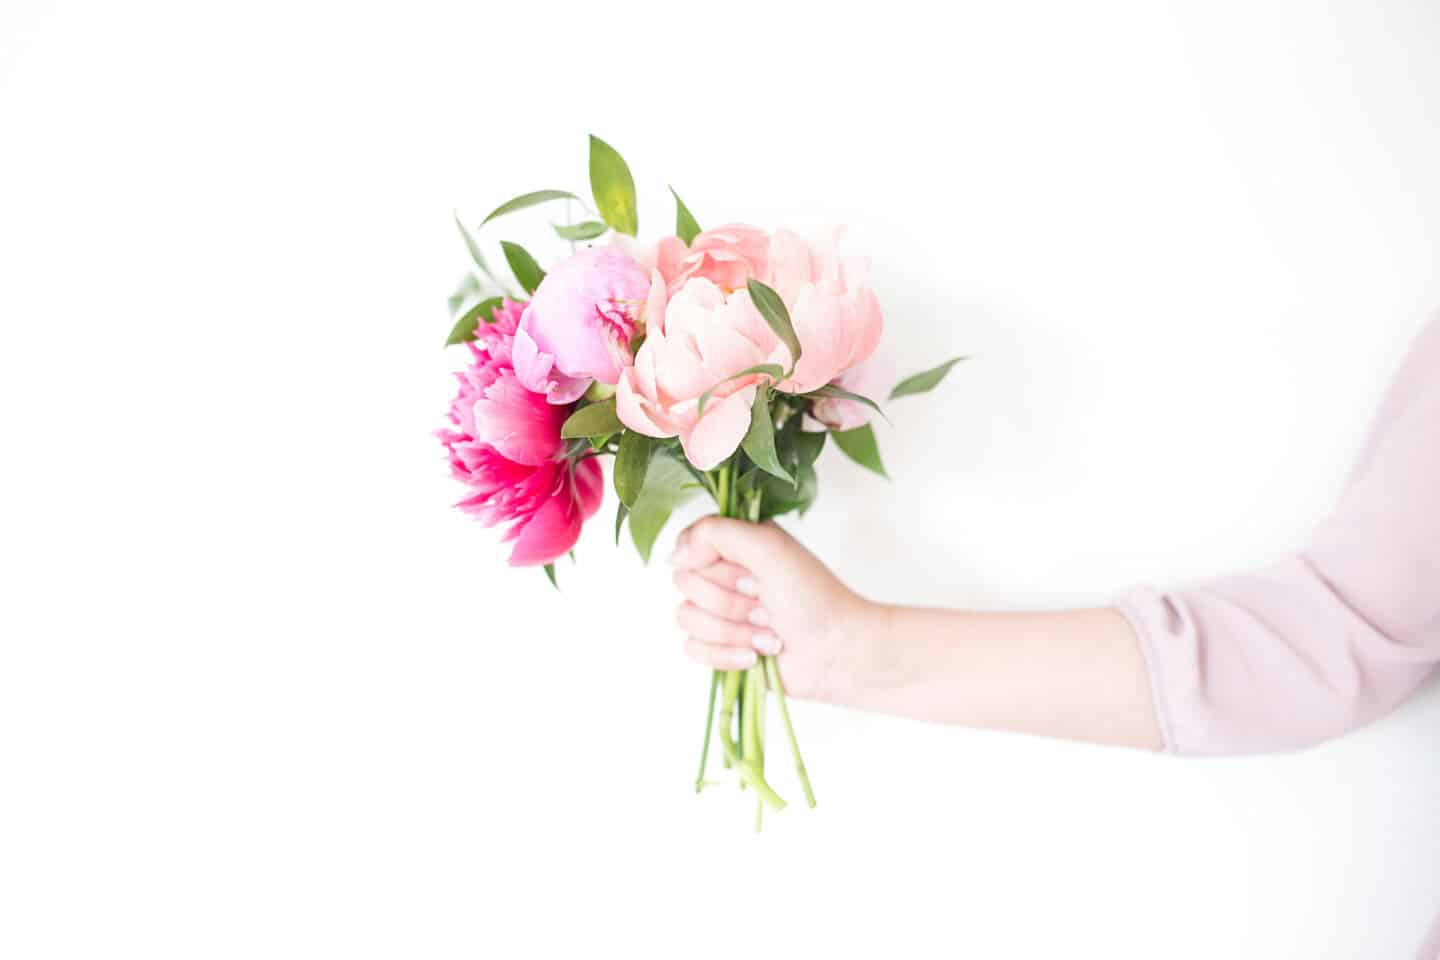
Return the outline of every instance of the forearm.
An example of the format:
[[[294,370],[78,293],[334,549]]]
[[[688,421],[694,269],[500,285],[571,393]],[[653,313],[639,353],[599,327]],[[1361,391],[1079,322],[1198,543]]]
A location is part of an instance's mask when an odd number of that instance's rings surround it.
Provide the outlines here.
[[[1148,672],[1138,638],[1123,616],[1111,609],[1040,612],[978,612],[871,605],[864,606],[843,646],[852,651],[846,662],[836,661],[822,698],[838,704],[932,721],[1156,750],[1164,746],[1153,703]]]

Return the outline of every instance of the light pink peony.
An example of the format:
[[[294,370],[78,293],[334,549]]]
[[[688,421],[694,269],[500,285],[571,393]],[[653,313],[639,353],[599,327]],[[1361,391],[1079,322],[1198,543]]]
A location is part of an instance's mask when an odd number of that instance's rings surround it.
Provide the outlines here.
[[[788,230],[775,233],[770,246],[768,282],[784,300],[802,350],[793,377],[779,386],[785,392],[800,393],[814,391],[865,360],[874,352],[883,331],[883,318],[878,299],[869,285],[869,265],[863,258],[842,256],[838,251],[840,231],[826,244],[816,249]],[[788,352],[782,346],[783,365],[788,369]]]
[[[545,564],[566,553],[577,541],[582,523],[596,512],[603,494],[603,476],[597,461],[592,458],[573,465],[561,459],[564,447],[559,431],[570,409],[548,403],[544,396],[524,388],[510,363],[513,347],[512,336],[523,306],[507,300],[496,312],[496,322],[477,327],[477,340],[469,345],[473,363],[457,375],[460,385],[448,415],[455,429],[438,432],[448,452],[453,475],[473,489],[471,494],[456,505],[488,525],[510,523],[505,539],[516,541],[509,562],[517,566]]]
[[[752,375],[725,383],[726,378],[753,366],[770,363],[789,370],[790,352],[770,329],[752,303],[742,278],[734,288],[697,274],[681,278],[677,291],[656,267],[644,313],[648,336],[632,367],[622,371],[617,397],[618,416],[630,429],[656,437],[678,436],[692,465],[708,471],[732,453],[748,429],[754,386],[764,375]],[[777,385],[785,393],[808,393],[833,381],[869,357],[877,345],[884,325],[877,297],[868,284],[868,267],[862,259],[841,257],[837,251],[839,234],[818,250],[787,230],[767,239],[765,256],[755,256],[755,236],[728,227],[739,251],[743,237],[746,256],[723,260],[727,271],[742,261],[782,295],[801,346],[801,357],[792,376]],[[843,426],[858,425],[852,409],[822,405],[821,411]],[[699,395],[716,387],[702,417],[697,411]],[[691,262],[698,269],[712,261],[702,257]]]
[[[699,233],[688,248],[677,236],[666,236],[651,246],[620,234],[614,234],[610,244],[649,270],[659,270],[673,296],[691,277],[701,277],[710,281],[727,293],[744,287],[751,276],[765,281],[769,273],[770,234],[760,228],[744,224],[731,224]]]
[[[813,402],[809,413],[824,429],[842,431],[859,428],[870,422],[872,410],[861,402],[839,397],[824,397]],[[851,392],[870,397],[874,397],[880,388],[877,366],[873,359],[847,371],[833,382]]]
[[[748,429],[759,375],[722,383],[726,378],[767,361],[778,343],[743,289],[728,295],[706,278],[692,278],[670,299],[663,276],[656,270],[644,310],[648,336],[636,356],[634,365],[623,370],[616,394],[618,418],[631,430],[654,437],[679,437],[688,460],[700,470],[710,470],[734,452]],[[702,416],[697,409],[700,395],[715,387]]]
[[[744,288],[748,279],[752,277],[764,280],[769,275],[770,235],[759,228],[743,224],[732,224],[702,232],[695,237],[686,254],[675,262],[666,278],[672,292],[677,291],[692,277],[703,277],[727,292]],[[664,275],[669,255],[662,255],[657,264]],[[662,246],[662,254],[669,254]]]
[[[638,326],[638,310],[649,288],[649,273],[625,253],[612,247],[590,247],[560,262],[543,280],[521,318],[514,344],[514,366],[522,385],[547,397],[552,404],[568,404],[578,399],[593,380],[615,385],[622,368],[630,363],[629,343]]]

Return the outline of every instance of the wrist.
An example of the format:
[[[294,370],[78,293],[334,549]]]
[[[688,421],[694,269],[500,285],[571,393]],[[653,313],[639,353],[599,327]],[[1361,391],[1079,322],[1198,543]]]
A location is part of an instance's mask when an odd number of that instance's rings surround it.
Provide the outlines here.
[[[856,595],[839,621],[839,635],[831,645],[837,655],[830,665],[826,683],[819,699],[834,705],[852,707],[863,706],[894,680],[893,646],[888,642],[896,607],[871,601]]]

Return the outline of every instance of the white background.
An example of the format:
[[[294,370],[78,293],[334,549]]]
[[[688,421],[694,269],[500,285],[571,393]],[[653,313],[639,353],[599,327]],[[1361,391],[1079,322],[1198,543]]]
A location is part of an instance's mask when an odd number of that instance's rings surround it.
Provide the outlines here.
[[[448,508],[458,496],[433,437],[451,390],[443,301],[466,264],[449,212],[475,220],[506,196],[540,187],[584,188],[587,131],[620,148],[640,182],[642,232],[669,225],[673,182],[703,223],[846,224],[873,260],[888,319],[886,361],[898,375],[961,351],[975,357],[930,398],[896,404],[880,439],[896,482],[887,486],[827,451],[820,504],[796,530],[862,592],[897,602],[1024,607],[1103,602],[1120,588],[1238,570],[1296,546],[1330,504],[1384,382],[1440,295],[1440,15],[1433,2],[815,4],[277,4],[9,3],[0,15],[0,405],[3,445],[0,707],[0,956],[314,957],[825,956],[1384,958],[1409,956],[1440,903],[1440,699],[1435,690],[1353,738],[1296,756],[1196,762],[953,729],[798,705],[795,716],[821,805],[773,816],[757,839],[749,794],[691,791],[708,676],[680,656],[667,572],[609,544],[610,499],[554,594],[537,571],[507,569],[496,536]],[[552,209],[489,232],[559,255],[542,237]]]

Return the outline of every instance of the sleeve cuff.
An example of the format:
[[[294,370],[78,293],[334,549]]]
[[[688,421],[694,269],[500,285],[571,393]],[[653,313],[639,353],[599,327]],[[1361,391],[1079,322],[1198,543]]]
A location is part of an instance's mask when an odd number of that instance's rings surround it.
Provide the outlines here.
[[[1139,588],[1117,595],[1112,601],[1114,607],[1130,625],[1135,634],[1146,665],[1157,723],[1162,736],[1164,752],[1176,756],[1182,752],[1176,742],[1168,699],[1163,660],[1155,642],[1158,633],[1154,621],[1159,615],[1163,602],[1156,592],[1147,588]]]

